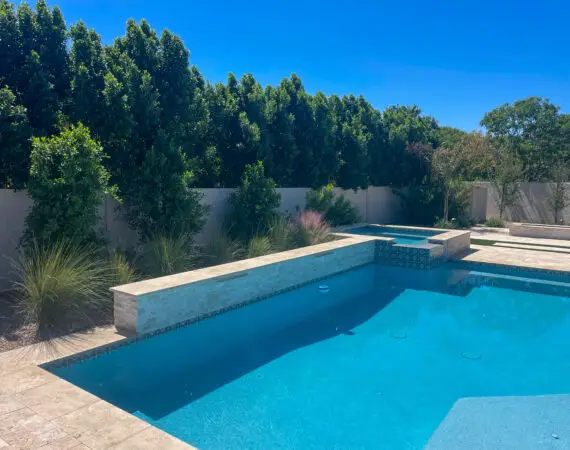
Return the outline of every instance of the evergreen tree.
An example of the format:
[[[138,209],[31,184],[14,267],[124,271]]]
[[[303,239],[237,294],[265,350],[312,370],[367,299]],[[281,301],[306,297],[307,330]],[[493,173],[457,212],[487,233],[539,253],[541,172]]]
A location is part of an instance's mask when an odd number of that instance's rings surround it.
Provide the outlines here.
[[[59,102],[61,102],[65,99],[69,85],[69,76],[67,46],[67,28],[61,12],[56,5],[51,12],[44,0],[38,0],[36,4],[36,12],[35,49],[39,55],[44,69],[48,74],[50,83],[52,84]]]
[[[366,119],[362,101],[351,95],[347,97],[343,97],[340,102],[335,101],[335,107],[339,129],[337,133],[337,145],[341,160],[341,164],[337,182],[339,187],[346,189],[352,189],[365,188],[369,185],[368,170],[368,147],[372,139],[372,135],[366,126]]]
[[[27,180],[29,169],[28,165],[30,149],[30,129],[24,108],[20,105],[16,105],[16,97],[7,87],[0,89],[0,188],[18,188],[23,187]]]
[[[14,69],[21,65],[21,60],[22,56],[21,49],[21,39],[19,34],[18,23],[13,3],[6,0],[0,0],[0,86],[8,85],[13,88],[17,88],[17,71]]]
[[[72,42],[69,60],[71,79],[71,88],[68,109],[68,114],[72,122],[81,122],[89,127],[93,135],[99,137],[104,121],[104,116],[109,113],[106,109],[104,96],[106,68],[100,36],[93,30],[88,30],[84,22],[80,21],[71,27],[70,34]]]
[[[67,41],[67,30],[61,12],[57,7],[50,11],[44,0],[38,0],[35,13],[25,2],[17,7],[17,19],[19,44],[17,52],[12,55],[12,73],[6,76],[9,85],[17,95],[19,103],[26,107],[29,121],[35,136],[48,135],[57,131],[57,127],[63,103],[66,99],[69,82],[66,41]],[[3,12],[9,9],[4,2]],[[13,19],[6,19],[11,24]],[[7,17],[11,16],[6,12]]]
[[[293,161],[291,185],[296,186],[317,186],[315,180],[319,175],[319,165],[315,157],[315,152],[314,143],[311,137],[314,127],[313,117],[311,107],[311,97],[306,92],[300,79],[296,74],[292,74],[290,79],[284,79],[281,83],[282,88],[286,90],[289,96],[290,100],[287,110],[294,120],[294,125],[293,132],[296,152],[294,156]]]
[[[291,101],[290,96],[286,87],[287,81],[285,78],[278,87],[274,88],[270,86],[266,87],[267,109],[268,148],[267,153],[263,160],[264,167],[267,167],[267,175],[276,181],[278,185],[285,187],[293,186],[294,174],[294,165],[297,158],[297,148],[294,135],[295,117],[290,113],[289,108]]]
[[[314,161],[308,186],[313,187],[319,187],[324,186],[335,180],[339,166],[339,154],[336,148],[335,143],[336,123],[329,107],[329,102],[326,96],[322,92],[318,92],[311,100],[311,109],[313,124],[310,137],[312,142],[313,156]]]
[[[245,105],[241,95],[244,91],[233,74],[229,73],[227,87],[219,82],[210,92],[210,103],[212,110],[212,125],[214,137],[214,144],[221,159],[221,181],[223,187],[236,187],[239,183],[245,166],[257,160],[260,141],[260,130],[258,124],[251,121],[244,109]]]
[[[429,167],[416,159],[426,152],[407,151],[409,147],[416,143],[425,144],[433,147],[437,142],[437,134],[438,126],[436,121],[431,116],[423,116],[419,107],[415,106],[398,106],[387,107],[382,114],[382,118],[387,135],[388,155],[387,163],[391,168],[393,175],[391,179],[393,185],[402,186],[412,183],[422,183],[428,172],[417,172],[413,169]]]

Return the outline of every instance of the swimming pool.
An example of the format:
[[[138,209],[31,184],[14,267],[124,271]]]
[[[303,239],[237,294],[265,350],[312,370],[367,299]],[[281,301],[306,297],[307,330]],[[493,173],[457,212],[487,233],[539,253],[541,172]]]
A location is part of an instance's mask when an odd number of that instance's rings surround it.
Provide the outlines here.
[[[570,278],[536,273],[447,264],[438,269],[422,271],[375,265],[370,265],[165,333],[53,371],[67,380],[201,449],[331,448],[421,449],[454,403],[460,397],[553,394],[570,392],[570,360],[567,347],[570,337]]]
[[[442,231],[433,231],[402,228],[398,227],[382,226],[365,226],[363,227],[353,228],[346,231],[346,233],[353,234],[373,236],[380,236],[384,237],[395,238],[395,243],[400,244],[410,244],[419,245],[428,243],[428,238],[444,232]]]

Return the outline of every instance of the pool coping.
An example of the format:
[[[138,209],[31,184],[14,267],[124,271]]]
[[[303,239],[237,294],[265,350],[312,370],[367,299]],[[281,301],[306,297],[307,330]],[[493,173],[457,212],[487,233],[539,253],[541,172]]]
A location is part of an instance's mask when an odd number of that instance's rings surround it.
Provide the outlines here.
[[[520,223],[512,222],[508,226],[510,236],[526,237],[533,238],[542,238],[551,239],[566,240],[570,239],[570,226],[547,224],[525,223]]]
[[[467,229],[449,229],[399,225],[385,224],[361,223],[349,225],[338,227],[334,229],[335,233],[344,236],[356,236],[353,234],[348,232],[352,229],[367,227],[376,228],[395,229],[404,231],[407,230],[413,230],[417,231],[435,233],[435,234],[425,236],[429,243],[438,243],[457,237],[468,235],[470,235],[471,230]],[[377,238],[387,240],[395,241],[397,239],[380,236],[374,236]],[[400,245],[416,245],[414,244],[397,244]],[[357,236],[363,236],[365,235],[355,235]]]
[[[348,225],[335,228],[336,232],[340,232],[345,236],[364,236],[351,233],[351,230],[367,227],[393,230],[412,231],[430,233],[429,235],[426,234],[425,239],[428,245],[434,245],[442,247],[443,253],[440,257],[444,262],[466,252],[470,247],[470,240],[471,230],[461,229],[444,229],[414,226],[385,224],[359,223],[358,224]],[[423,247],[427,244],[406,244],[396,243],[396,238],[389,238],[381,236],[374,236],[379,239],[390,239],[393,247],[416,248],[425,249],[430,248],[436,251],[434,255],[440,252],[432,247]],[[437,265],[437,260],[432,263],[429,268],[433,265]],[[433,256],[434,260],[438,258],[438,256]]]
[[[45,370],[59,364],[92,357],[152,336],[156,333],[134,337],[128,337],[118,334],[113,326],[97,328],[90,332],[76,333],[55,340],[49,343],[39,343],[0,354],[0,445],[19,445],[28,448],[39,448],[46,445],[51,445],[56,448],[147,449],[192,449],[192,446]],[[459,257],[451,259],[454,264],[464,262],[472,265],[493,266],[549,273],[570,275],[570,265],[564,270],[554,270],[543,267],[521,267],[517,264],[471,260]],[[371,237],[349,237],[361,241],[376,240],[393,242],[393,238]],[[226,312],[221,309],[212,315]],[[488,249],[484,248],[478,251],[484,253]],[[315,249],[304,248],[314,253]],[[317,251],[326,252],[323,247]],[[204,320],[205,315],[196,320]]]
[[[332,233],[340,239],[324,243],[247,259],[180,273],[117,286],[110,288],[111,292],[134,296],[146,295],[160,291],[164,291],[177,288],[192,283],[208,280],[218,280],[223,281],[229,276],[235,276],[260,267],[274,265],[282,262],[319,254],[360,243],[379,240],[394,241],[390,238],[379,238],[372,236],[364,236],[342,233]]]

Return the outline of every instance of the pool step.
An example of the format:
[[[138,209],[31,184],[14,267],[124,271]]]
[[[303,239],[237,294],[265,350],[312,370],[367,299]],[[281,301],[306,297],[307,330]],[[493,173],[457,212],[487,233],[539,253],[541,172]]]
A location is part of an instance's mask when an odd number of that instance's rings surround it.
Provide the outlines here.
[[[566,282],[555,281],[509,275],[475,271],[471,271],[468,276],[463,279],[461,283],[466,283],[472,286],[492,286],[502,288],[527,291],[551,295],[566,296],[570,296],[570,283]]]

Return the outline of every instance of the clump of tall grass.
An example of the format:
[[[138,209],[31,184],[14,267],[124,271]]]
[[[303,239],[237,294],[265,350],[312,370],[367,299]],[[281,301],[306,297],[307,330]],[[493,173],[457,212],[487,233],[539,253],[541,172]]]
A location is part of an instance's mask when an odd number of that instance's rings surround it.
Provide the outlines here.
[[[139,265],[142,272],[146,275],[153,277],[159,277],[191,270],[197,266],[197,255],[193,245],[192,237],[187,234],[180,233],[169,235],[156,235],[145,242],[139,252]]]
[[[500,228],[504,228],[505,226],[504,220],[498,217],[491,217],[486,220],[485,225],[487,227]]]
[[[222,231],[218,231],[211,236],[202,250],[202,258],[205,264],[209,266],[223,264],[241,259],[245,256],[245,252],[241,243],[237,240],[233,239],[226,233]]]
[[[40,332],[56,329],[68,329],[91,325],[111,311],[112,303],[108,290],[112,283],[112,275],[108,263],[97,248],[91,245],[79,245],[70,240],[63,240],[41,246],[35,241],[30,242],[18,259],[11,262],[16,276],[15,289],[17,309],[28,321],[36,324]]]
[[[253,258],[273,253],[273,247],[269,237],[259,235],[255,236],[249,241],[247,251],[247,258]]]
[[[296,245],[294,241],[293,230],[292,225],[281,215],[277,215],[269,222],[268,233],[268,237],[274,250],[279,252],[289,250],[295,247]]]
[[[330,228],[327,222],[323,218],[322,214],[309,210],[299,213],[293,224],[293,241],[300,247],[319,244],[330,240]]]
[[[115,250],[111,255],[109,260],[113,285],[121,285],[131,283],[137,281],[139,278],[137,270],[130,262],[125,254]]]

